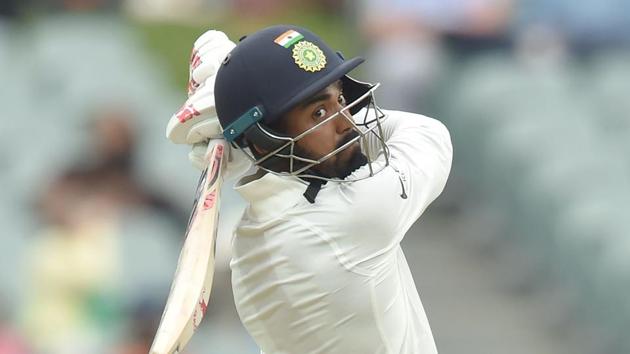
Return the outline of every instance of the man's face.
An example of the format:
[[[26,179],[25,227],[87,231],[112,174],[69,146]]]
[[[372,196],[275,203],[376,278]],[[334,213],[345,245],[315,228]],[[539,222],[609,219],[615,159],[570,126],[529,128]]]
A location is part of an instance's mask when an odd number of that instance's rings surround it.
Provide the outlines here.
[[[346,103],[342,90],[341,81],[337,81],[303,102],[291,110],[285,115],[280,128],[285,134],[294,137],[308,130],[345,107]],[[296,142],[296,155],[317,160],[333,151],[359,135],[352,127],[352,125],[344,115],[340,113],[334,118],[310,132]],[[332,178],[345,178],[358,168],[367,163],[367,159],[361,152],[358,140],[345,149],[339,152],[312,168],[322,176]]]

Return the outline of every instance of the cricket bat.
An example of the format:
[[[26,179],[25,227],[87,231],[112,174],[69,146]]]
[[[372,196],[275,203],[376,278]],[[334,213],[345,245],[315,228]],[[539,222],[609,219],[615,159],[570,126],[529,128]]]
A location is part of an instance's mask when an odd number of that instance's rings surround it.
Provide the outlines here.
[[[198,183],[196,195],[186,232],[185,240],[179,258],[171,288],[159,326],[150,350],[150,354],[176,354],[181,352],[199,325],[206,311],[213,280],[219,210],[220,192],[222,181],[221,176],[225,146],[225,142],[221,140],[215,144],[211,151],[209,165],[203,172]]]

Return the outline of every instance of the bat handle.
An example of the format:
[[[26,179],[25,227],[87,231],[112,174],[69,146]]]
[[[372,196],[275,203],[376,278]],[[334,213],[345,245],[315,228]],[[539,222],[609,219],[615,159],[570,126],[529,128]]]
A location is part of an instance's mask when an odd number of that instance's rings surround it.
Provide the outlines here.
[[[226,143],[225,139],[219,138],[213,138],[215,139],[210,139],[208,142],[208,150],[212,149],[215,146],[219,144],[225,145]]]
[[[227,144],[226,140],[221,138],[216,138],[218,139],[213,139],[209,140],[208,145],[208,147],[206,151],[211,151],[214,153],[207,155],[208,161],[209,163],[214,158],[217,152],[215,149],[216,146],[221,146],[221,151],[219,152],[223,158],[222,160],[227,161],[229,158],[229,146],[227,146]],[[226,163],[224,163],[224,169]]]

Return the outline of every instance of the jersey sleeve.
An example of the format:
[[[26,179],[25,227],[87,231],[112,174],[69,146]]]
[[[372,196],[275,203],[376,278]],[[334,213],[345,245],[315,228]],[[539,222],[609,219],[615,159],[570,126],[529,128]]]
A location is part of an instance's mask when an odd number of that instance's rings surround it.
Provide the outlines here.
[[[389,113],[390,119],[384,123],[383,133],[390,152],[392,169],[397,172],[401,185],[405,187],[404,194],[408,197],[402,199],[399,212],[401,216],[404,233],[415,222],[428,206],[432,202],[440,195],[446,184],[451,168],[453,150],[450,135],[445,125],[435,119],[416,114],[394,111]]]
[[[453,150],[450,135],[445,125],[437,120],[421,115],[397,111],[385,111],[387,117],[382,124],[382,133],[390,152],[390,164],[384,170],[372,177],[340,187],[341,193],[346,200],[348,209],[345,214],[349,221],[347,239],[361,249],[361,257],[371,257],[389,251],[399,244],[408,230],[430,204],[440,195],[446,184],[451,167]],[[377,145],[377,138],[371,135],[369,145],[373,147]],[[382,155],[377,159],[376,164],[384,163],[386,157]]]

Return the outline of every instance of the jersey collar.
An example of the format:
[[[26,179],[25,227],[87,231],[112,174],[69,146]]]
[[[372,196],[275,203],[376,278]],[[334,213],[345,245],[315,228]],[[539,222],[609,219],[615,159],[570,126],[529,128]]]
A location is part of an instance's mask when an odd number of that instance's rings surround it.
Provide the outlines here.
[[[281,176],[270,173],[265,173],[259,170],[256,174],[241,178],[236,184],[234,188],[249,204],[248,211],[249,215],[256,219],[266,219],[278,216],[304,199],[303,194],[307,188],[306,182],[294,176]]]

